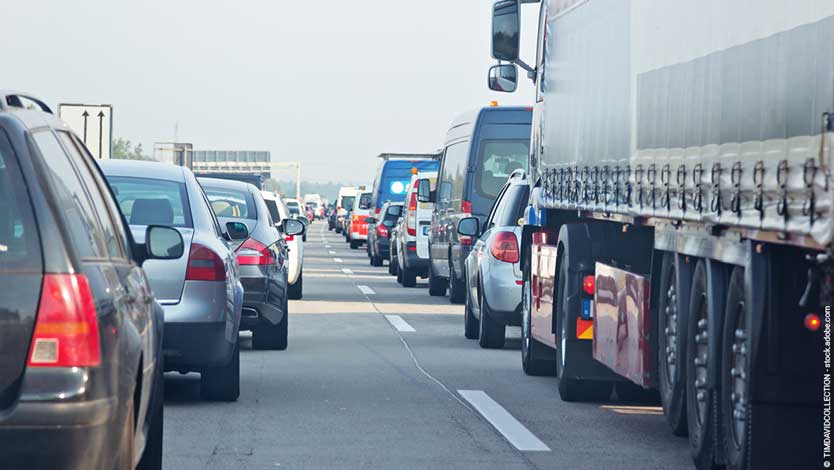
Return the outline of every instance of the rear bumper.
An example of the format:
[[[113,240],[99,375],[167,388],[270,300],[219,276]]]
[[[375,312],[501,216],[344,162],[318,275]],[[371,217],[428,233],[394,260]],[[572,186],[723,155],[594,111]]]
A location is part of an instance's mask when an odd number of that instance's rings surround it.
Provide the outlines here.
[[[517,284],[517,279],[513,264],[485,259],[489,256],[485,254],[481,269],[481,281],[483,285],[483,299],[487,306],[488,312],[496,318],[502,319],[506,325],[521,326],[521,285]]]
[[[238,328],[234,327],[230,336],[230,326],[225,322],[199,323],[174,323],[166,322],[164,331],[163,348],[165,370],[199,371],[207,367],[220,366],[229,362],[237,340]]]
[[[352,240],[362,241],[366,241],[368,237],[366,232],[363,234],[359,232],[355,231],[351,231],[350,236]]]
[[[390,257],[390,240],[386,238],[381,238],[377,237],[374,242],[377,253],[383,258],[386,259]]]
[[[423,274],[427,275],[430,262],[429,258],[421,258],[416,251],[416,242],[407,242],[404,250],[400,255],[402,258],[404,267],[412,270],[416,270],[419,274]]]
[[[254,311],[257,315],[243,314],[241,320],[241,328],[246,329],[265,322],[272,325],[276,325],[282,322],[286,313],[285,308],[287,297],[287,288],[288,284],[286,270],[263,266],[240,266],[241,282],[244,288],[243,303],[243,309],[247,313]]]
[[[162,305],[166,325],[170,322],[178,323],[193,322],[197,323],[206,322],[210,323],[214,322],[225,321],[226,313],[229,308],[227,299],[228,295],[226,282],[196,281],[185,281],[182,297],[179,303]]]

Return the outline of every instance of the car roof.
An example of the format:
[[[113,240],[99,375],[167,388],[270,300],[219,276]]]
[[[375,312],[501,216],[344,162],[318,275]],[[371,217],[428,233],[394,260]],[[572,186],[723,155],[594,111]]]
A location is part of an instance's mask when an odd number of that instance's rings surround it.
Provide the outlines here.
[[[109,176],[136,177],[149,178],[179,182],[185,181],[184,172],[184,168],[179,166],[152,161],[122,160],[99,160],[98,162],[104,173]]]
[[[257,192],[261,192],[254,185],[238,181],[215,178],[200,177],[198,180],[203,185],[216,188],[240,190],[250,192],[254,191]]]

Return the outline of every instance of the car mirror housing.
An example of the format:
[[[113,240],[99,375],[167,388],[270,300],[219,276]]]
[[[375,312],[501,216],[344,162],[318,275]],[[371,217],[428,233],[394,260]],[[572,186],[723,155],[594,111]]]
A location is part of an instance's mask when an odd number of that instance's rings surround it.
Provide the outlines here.
[[[501,92],[510,93],[516,91],[518,83],[518,67],[514,64],[501,64],[493,66],[489,69],[488,80],[488,86],[490,90]]]
[[[244,240],[249,237],[249,233],[248,229],[244,223],[240,222],[228,222],[226,225],[228,235],[231,240]]]
[[[461,236],[477,237],[479,234],[479,219],[475,217],[467,217],[460,220],[457,227],[457,231]]]
[[[419,202],[432,202],[431,183],[429,179],[426,178],[418,180],[418,185],[417,198]]]
[[[179,231],[174,228],[166,226],[149,226],[146,232],[145,243],[147,259],[155,259],[164,260],[177,259],[183,256],[184,252],[184,242],[182,236]]]
[[[306,227],[302,222],[296,219],[284,219],[281,223],[281,228],[284,235],[290,236],[301,235],[304,231]]]

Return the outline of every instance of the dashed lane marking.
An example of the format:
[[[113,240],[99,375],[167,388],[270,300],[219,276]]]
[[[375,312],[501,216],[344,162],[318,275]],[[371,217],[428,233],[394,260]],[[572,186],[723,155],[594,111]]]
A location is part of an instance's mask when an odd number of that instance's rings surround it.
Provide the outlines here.
[[[459,395],[467,401],[500,433],[519,451],[551,451],[549,447],[534,435],[505,409],[482,390],[458,390]]]
[[[398,331],[403,332],[415,332],[416,330],[409,324],[399,315],[385,315],[386,318],[391,325],[395,327]]]

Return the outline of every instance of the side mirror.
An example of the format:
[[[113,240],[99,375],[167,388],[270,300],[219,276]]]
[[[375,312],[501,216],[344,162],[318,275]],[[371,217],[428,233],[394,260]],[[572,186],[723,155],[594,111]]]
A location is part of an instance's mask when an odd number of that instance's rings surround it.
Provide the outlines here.
[[[457,231],[460,235],[464,236],[475,237],[479,236],[479,219],[475,217],[468,217],[460,220],[457,227]]]
[[[425,178],[418,180],[418,185],[417,198],[419,202],[432,202],[431,193],[431,187],[430,180]]]
[[[308,218],[305,216],[300,215],[294,220],[297,220],[301,222],[304,226],[306,229],[306,226],[310,223]]]
[[[492,55],[494,59],[511,62],[516,62],[519,58],[520,40],[520,29],[519,6],[518,0],[498,0],[493,7],[492,34]]]
[[[488,77],[488,86],[490,90],[510,93],[516,91],[518,83],[518,79],[517,66],[514,64],[503,64],[490,67]]]
[[[281,230],[284,235],[290,236],[301,235],[304,231],[306,227],[302,222],[296,219],[284,219],[281,223]]]
[[[184,251],[184,242],[182,236],[179,231],[171,227],[165,226],[148,226],[146,233],[146,252],[149,259],[168,260],[182,258]]]
[[[375,224],[377,223],[377,219],[373,217],[369,217],[366,219],[366,223],[369,224]]]
[[[239,222],[228,222],[226,225],[227,232],[231,240],[244,240],[248,238],[249,234],[247,226],[243,223]]]

